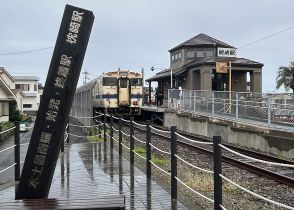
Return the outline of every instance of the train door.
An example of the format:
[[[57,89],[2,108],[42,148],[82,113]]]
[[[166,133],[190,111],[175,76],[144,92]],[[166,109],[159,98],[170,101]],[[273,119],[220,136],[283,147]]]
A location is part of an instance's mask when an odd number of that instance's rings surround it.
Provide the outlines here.
[[[119,88],[119,104],[117,105],[122,106],[128,106],[130,105],[130,101],[129,98],[130,100],[129,83],[129,79],[127,78],[119,78],[118,84]]]

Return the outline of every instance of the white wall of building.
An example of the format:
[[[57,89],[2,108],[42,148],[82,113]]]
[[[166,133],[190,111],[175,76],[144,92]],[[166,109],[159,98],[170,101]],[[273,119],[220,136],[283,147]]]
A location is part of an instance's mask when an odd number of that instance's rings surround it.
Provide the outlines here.
[[[10,89],[15,89],[15,82],[11,77],[11,75],[8,75],[8,72],[2,68],[0,68],[0,75],[2,79]]]
[[[26,97],[22,99],[22,110],[25,112],[35,112],[38,110],[40,102],[40,98],[38,94],[38,85],[37,80],[29,80],[29,78],[23,80],[16,77],[14,78],[16,79],[15,85],[16,89],[18,89],[20,85],[20,88],[22,91],[26,96]]]
[[[0,116],[0,123],[3,122],[8,122],[9,120],[9,116]]]
[[[1,87],[0,89],[0,99],[6,99],[7,97],[7,95]]]
[[[0,122],[7,122],[9,119],[9,101],[0,101]]]

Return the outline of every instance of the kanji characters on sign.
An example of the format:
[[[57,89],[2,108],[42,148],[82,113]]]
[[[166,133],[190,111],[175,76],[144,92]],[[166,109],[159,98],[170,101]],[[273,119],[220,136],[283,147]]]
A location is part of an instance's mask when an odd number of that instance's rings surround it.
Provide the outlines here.
[[[80,28],[83,17],[82,15],[84,14],[83,12],[73,11],[70,24],[69,25],[69,31],[67,35],[66,36],[66,42],[70,44],[76,44],[77,42],[78,37],[79,29]]]

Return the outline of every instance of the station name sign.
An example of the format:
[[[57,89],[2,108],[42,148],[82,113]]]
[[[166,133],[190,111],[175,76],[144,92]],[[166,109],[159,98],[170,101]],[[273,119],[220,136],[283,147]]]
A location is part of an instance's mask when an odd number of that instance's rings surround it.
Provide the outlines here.
[[[16,199],[47,198],[50,188],[62,141],[64,140],[64,134],[65,128],[81,69],[94,20],[94,16],[92,12],[84,9],[68,5],[66,5],[58,35],[50,65],[43,93],[27,153],[22,172],[21,177],[16,193]]]
[[[221,47],[217,48],[217,56],[220,57],[236,57],[237,51],[235,48],[219,48]]]

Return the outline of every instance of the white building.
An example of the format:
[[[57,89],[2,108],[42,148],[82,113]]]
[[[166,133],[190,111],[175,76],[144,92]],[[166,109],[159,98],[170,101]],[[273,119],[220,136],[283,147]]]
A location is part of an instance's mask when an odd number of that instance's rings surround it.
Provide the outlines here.
[[[38,93],[38,82],[39,78],[35,76],[13,76],[13,77],[15,80],[15,89],[20,89],[25,95],[25,96],[22,100],[21,105],[22,103],[22,108],[21,110],[27,113],[36,113],[39,107],[40,101],[40,96]]]
[[[35,114],[39,107],[41,96],[43,93],[43,88],[38,82],[39,78],[35,76],[12,76],[2,67],[0,67],[0,122],[7,121],[9,120],[9,101],[16,100],[18,109],[19,111],[24,112],[31,114]]]
[[[14,94],[5,82],[1,77],[1,74],[0,76],[0,122],[5,122],[9,121],[9,101],[16,99]]]

